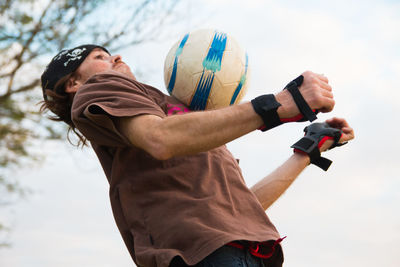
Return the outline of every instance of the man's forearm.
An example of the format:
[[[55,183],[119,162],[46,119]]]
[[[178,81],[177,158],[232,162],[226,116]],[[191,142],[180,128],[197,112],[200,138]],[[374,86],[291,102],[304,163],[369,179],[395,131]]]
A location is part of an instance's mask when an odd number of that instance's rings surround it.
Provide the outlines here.
[[[200,152],[209,150],[225,144],[254,130],[261,126],[263,122],[261,118],[254,110],[250,102],[225,108],[216,110],[194,112],[162,118],[152,115],[143,115],[135,117],[120,118],[118,121],[118,126],[124,135],[128,137],[132,144],[145,150],[156,158],[163,160],[175,156],[193,154]]]
[[[255,130],[263,124],[262,120],[255,112],[250,102],[234,106],[223,109],[211,111],[198,112],[194,112],[180,116],[172,116],[164,119],[159,129],[165,140],[165,143],[169,145],[174,155],[178,155],[191,154],[211,149],[225,144],[250,132]]]
[[[279,167],[252,187],[251,189],[258,199],[261,204],[265,210],[269,208],[286,190],[293,182],[304,169],[309,165],[310,161],[308,156],[303,154],[295,153]]]

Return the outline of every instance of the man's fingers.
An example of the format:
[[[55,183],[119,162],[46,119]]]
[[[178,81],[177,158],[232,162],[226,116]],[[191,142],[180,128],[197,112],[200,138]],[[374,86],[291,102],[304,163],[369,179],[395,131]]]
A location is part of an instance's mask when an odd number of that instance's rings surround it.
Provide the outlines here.
[[[354,139],[354,134],[342,134],[341,139],[340,137],[339,143],[341,143],[349,141],[353,139]]]
[[[344,141],[348,141],[354,139],[355,135],[354,137],[354,130],[350,127],[345,127],[343,128],[342,129],[343,134],[344,132],[344,137],[347,139]]]
[[[324,97],[333,98],[334,97],[332,92],[327,90],[322,90],[322,94]]]
[[[325,121],[332,127],[342,129],[340,128],[348,127],[349,125],[345,119],[341,118],[334,117]]]
[[[313,79],[314,78],[318,78],[316,79],[326,82],[324,83],[329,83],[329,81],[327,77],[323,74],[318,74],[311,71],[306,71],[301,74],[304,76],[305,80]]]
[[[325,121],[332,127],[339,129],[343,132],[341,139],[339,141],[340,143],[343,142],[349,141],[353,139],[354,139],[354,132],[353,128],[351,128],[345,119],[341,118],[334,117]]]
[[[343,127],[341,130],[345,133],[347,134],[347,133],[351,134],[349,133],[353,133],[353,129],[350,127]]]
[[[322,106],[317,109],[323,113],[324,113],[332,111],[335,105],[335,100],[333,98],[329,97],[324,97],[322,101],[323,102]]]
[[[333,108],[335,104],[333,98],[332,87],[328,83],[328,78],[322,74],[314,73],[310,71],[307,71],[303,73],[304,78],[304,82],[300,88],[300,92],[301,92],[306,101],[312,109],[317,109],[323,112],[330,112]]]
[[[315,74],[318,78],[326,83],[330,82],[329,81],[327,77],[323,74]]]
[[[332,91],[332,87],[326,82],[321,80],[320,82],[319,80],[320,85],[322,88],[331,92]]]

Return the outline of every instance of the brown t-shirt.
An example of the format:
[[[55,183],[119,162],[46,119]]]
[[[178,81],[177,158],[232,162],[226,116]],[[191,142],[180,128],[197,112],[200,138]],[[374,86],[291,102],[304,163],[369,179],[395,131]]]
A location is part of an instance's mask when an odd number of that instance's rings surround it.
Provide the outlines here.
[[[152,87],[133,80],[126,76],[115,72],[106,72],[92,77],[75,95],[72,107],[72,118],[75,125],[89,140],[99,159],[110,185],[110,197],[113,213],[118,227],[135,263],[139,266],[168,266],[173,257],[180,256],[190,265],[195,264],[218,248],[233,240],[246,240],[257,241],[278,240],[279,234],[271,223],[254,194],[246,186],[237,162],[224,146],[190,156],[181,156],[162,161],[155,159],[143,150],[131,145],[127,138],[122,135],[115,126],[112,118],[150,114],[162,117],[188,112],[186,107],[173,98]]]

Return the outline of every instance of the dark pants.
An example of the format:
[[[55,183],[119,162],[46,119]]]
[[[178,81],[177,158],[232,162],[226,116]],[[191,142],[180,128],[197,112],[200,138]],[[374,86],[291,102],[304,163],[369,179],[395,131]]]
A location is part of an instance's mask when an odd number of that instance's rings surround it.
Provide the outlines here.
[[[215,251],[193,267],[268,267],[263,264],[262,259],[256,257],[250,254],[248,250],[244,250],[237,248],[229,246],[223,246]],[[187,266],[180,257],[175,257],[171,263],[169,267],[187,267]]]

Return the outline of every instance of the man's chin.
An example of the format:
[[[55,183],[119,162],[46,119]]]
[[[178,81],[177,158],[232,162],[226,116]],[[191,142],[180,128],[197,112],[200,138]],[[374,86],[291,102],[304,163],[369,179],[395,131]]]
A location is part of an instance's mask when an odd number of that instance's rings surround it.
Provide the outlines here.
[[[115,70],[114,71],[124,74],[135,80],[136,80],[136,78],[132,72],[131,71],[129,67],[122,66],[118,68],[113,69]]]
[[[136,78],[132,72],[130,71],[128,72],[120,72],[130,77],[131,79],[136,80]]]

